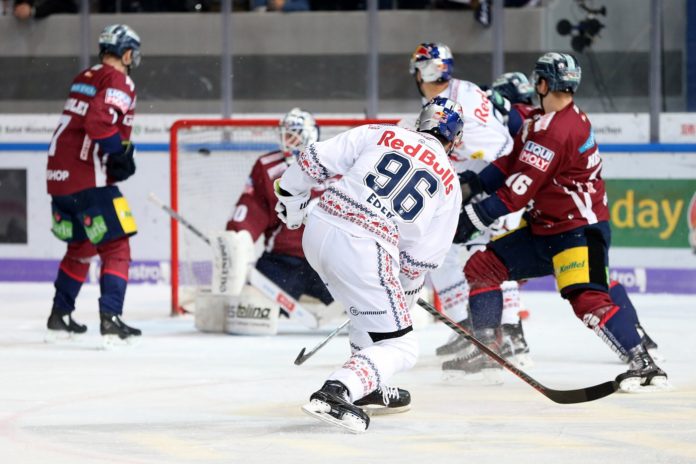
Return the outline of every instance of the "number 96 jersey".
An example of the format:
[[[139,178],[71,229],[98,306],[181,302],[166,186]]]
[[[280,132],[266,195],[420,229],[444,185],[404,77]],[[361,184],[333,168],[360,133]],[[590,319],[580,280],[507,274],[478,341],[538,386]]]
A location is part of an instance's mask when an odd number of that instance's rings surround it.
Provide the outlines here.
[[[300,156],[297,164],[289,169],[283,177],[283,186],[291,192],[306,191],[310,185],[340,174],[341,178],[325,191],[312,213],[357,237],[372,237],[395,258],[400,260],[403,273],[410,268],[417,274],[439,266],[452,241],[461,203],[461,193],[456,174],[441,143],[431,135],[391,125],[364,125],[345,132],[325,141],[310,144]]]

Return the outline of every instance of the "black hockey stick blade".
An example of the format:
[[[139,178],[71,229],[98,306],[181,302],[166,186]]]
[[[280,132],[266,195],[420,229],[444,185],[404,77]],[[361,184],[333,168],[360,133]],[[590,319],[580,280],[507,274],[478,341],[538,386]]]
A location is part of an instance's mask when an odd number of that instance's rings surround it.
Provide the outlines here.
[[[300,365],[310,358],[333,338],[345,327],[349,324],[350,320],[351,319],[347,319],[337,327],[323,340],[316,346],[311,350],[305,353],[306,348],[302,348],[300,352],[294,362],[295,365]]]
[[[294,362],[295,365],[300,365],[309,357],[305,357],[304,354],[305,354],[306,348],[303,347]]]
[[[534,388],[552,401],[561,404],[573,404],[593,401],[607,396],[612,394],[618,390],[618,383],[614,380],[602,383],[594,386],[572,390],[556,390],[548,388],[540,383],[523,371],[519,369],[486,346],[486,345],[474,337],[468,330],[445,315],[441,313],[430,304],[422,299],[419,299],[417,304],[457,333],[465,337],[500,365]]]

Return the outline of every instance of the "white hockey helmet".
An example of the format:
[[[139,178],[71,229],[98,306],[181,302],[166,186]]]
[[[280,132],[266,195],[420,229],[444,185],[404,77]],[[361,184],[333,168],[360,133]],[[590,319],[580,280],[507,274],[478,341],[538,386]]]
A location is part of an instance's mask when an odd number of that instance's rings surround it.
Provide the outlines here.
[[[442,43],[420,43],[411,57],[409,71],[411,75],[416,75],[416,70],[420,71],[422,81],[426,83],[435,82],[445,82],[450,80],[454,65],[453,56],[449,47]]]
[[[286,158],[293,159],[299,155],[305,148],[308,144],[318,141],[319,137],[319,128],[312,114],[297,107],[290,110],[281,120],[279,125],[280,129],[280,140],[281,148]]]

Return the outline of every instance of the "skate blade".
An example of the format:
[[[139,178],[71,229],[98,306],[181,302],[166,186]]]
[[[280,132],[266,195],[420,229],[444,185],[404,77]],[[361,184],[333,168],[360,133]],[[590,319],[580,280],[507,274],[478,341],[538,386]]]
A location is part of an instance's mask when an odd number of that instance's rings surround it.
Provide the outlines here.
[[[108,351],[128,347],[132,347],[137,346],[140,342],[140,336],[131,336],[124,339],[119,338],[117,335],[102,335],[102,349]]]
[[[44,342],[50,344],[71,343],[82,342],[84,334],[79,334],[72,332],[67,332],[63,330],[55,330],[47,329],[44,338]]]
[[[401,413],[409,411],[411,408],[411,404],[399,407],[393,407],[372,405],[360,406],[360,407],[367,415],[372,416],[387,415]]]
[[[364,421],[349,413],[345,413],[341,419],[336,418],[329,414],[331,407],[326,403],[316,400],[312,400],[311,402],[306,404],[301,407],[302,411],[311,416],[320,420],[347,430],[356,434],[365,432],[367,425]]]
[[[522,353],[506,358],[506,360],[513,364],[516,368],[520,369],[524,369],[534,367],[534,363],[529,353]]]
[[[641,378],[632,378],[626,379],[619,384],[619,391],[625,393],[647,393],[669,391],[674,390],[673,386],[666,377],[660,377],[652,378],[651,384],[647,385],[641,385]]]

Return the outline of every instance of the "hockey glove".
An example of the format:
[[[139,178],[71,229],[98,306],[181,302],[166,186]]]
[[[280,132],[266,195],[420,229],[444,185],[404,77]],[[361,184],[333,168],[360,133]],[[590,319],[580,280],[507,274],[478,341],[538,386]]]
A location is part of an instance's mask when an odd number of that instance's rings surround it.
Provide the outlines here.
[[[310,201],[310,196],[309,192],[301,194],[293,195],[286,191],[280,187],[280,179],[276,179],[274,183],[274,189],[278,202],[275,209],[280,220],[285,223],[288,229],[293,230],[300,228],[303,224],[308,212],[307,207]]]
[[[484,191],[483,186],[479,177],[478,174],[472,171],[465,171],[459,175],[459,180],[461,188],[462,198],[462,204],[466,205],[470,202],[472,198]]]
[[[116,181],[121,181],[125,180],[134,174],[136,170],[134,159],[135,147],[130,141],[122,141],[122,151],[119,152],[109,153],[106,162],[106,169],[107,175]]]
[[[487,229],[489,225],[493,223],[495,219],[488,216],[478,204],[466,205],[460,214],[457,229],[454,236],[453,243],[466,243],[473,237],[475,233],[483,231]]]

